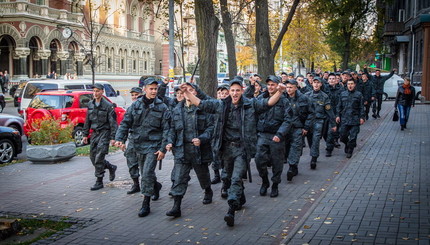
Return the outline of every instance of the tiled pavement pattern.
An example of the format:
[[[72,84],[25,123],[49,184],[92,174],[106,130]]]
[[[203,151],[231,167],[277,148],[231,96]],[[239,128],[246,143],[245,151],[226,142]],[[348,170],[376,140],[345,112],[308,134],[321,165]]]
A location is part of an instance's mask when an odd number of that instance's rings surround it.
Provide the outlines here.
[[[354,156],[326,193],[296,228],[293,235],[283,242],[290,244],[430,244],[430,140],[430,132],[429,128],[430,116],[428,105],[419,105],[412,109],[410,120],[408,127],[405,131],[400,131],[399,124],[391,121],[392,112],[372,134],[358,154]]]
[[[79,219],[93,219],[97,222],[54,242],[56,244],[170,244],[182,243],[199,244],[279,244],[287,241],[292,244],[317,243],[327,244],[341,242],[351,243],[351,239],[357,239],[356,243],[362,242],[373,243],[383,238],[383,243],[419,243],[428,244],[429,226],[428,184],[427,169],[423,162],[430,152],[428,145],[429,131],[425,129],[429,123],[430,107],[426,105],[417,106],[413,109],[408,130],[401,132],[397,123],[390,122],[392,102],[383,103],[383,119],[371,119],[362,127],[359,137],[359,148],[350,161],[346,159],[342,149],[335,149],[333,158],[325,158],[324,153],[325,142],[321,144],[321,153],[316,172],[309,169],[309,150],[305,147],[299,168],[299,175],[287,184],[285,168],[278,198],[262,197],[258,195],[261,181],[252,161],[253,183],[245,182],[247,202],[243,209],[236,214],[236,225],[232,228],[226,226],[223,217],[228,208],[226,201],[219,196],[220,184],[212,185],[215,193],[213,204],[202,205],[203,193],[194,174],[182,205],[182,217],[173,219],[164,215],[173,206],[173,200],[167,195],[170,185],[170,173],[173,163],[171,154],[163,162],[163,169],[156,174],[163,186],[160,200],[151,203],[151,214],[143,219],[137,216],[142,200],[141,195],[125,195],[131,184],[125,160],[121,153],[109,155],[107,160],[119,166],[116,181],[109,183],[105,177],[105,189],[93,192],[88,189],[95,182],[94,169],[87,157],[76,157],[65,163],[52,165],[34,164],[28,162],[0,167],[0,211],[5,213],[18,212],[24,214],[36,214],[40,217],[53,216],[67,216]],[[423,240],[414,241],[419,235]]]

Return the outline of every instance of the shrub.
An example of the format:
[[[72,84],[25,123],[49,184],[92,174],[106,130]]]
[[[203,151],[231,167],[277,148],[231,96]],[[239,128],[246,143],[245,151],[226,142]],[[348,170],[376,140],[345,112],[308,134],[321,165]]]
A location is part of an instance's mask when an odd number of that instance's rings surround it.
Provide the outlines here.
[[[61,125],[61,120],[56,120],[50,117],[46,117],[44,118],[35,120],[32,124],[32,126],[35,130],[29,133],[32,146],[33,145],[52,145],[65,143],[73,141],[72,135],[73,129],[73,124],[69,123],[65,127]]]

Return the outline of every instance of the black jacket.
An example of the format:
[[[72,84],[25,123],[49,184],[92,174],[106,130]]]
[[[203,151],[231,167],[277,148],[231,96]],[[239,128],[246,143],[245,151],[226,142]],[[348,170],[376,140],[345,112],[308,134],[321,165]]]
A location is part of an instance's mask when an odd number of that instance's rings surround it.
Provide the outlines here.
[[[411,92],[411,94],[406,94],[405,95],[403,86],[400,86],[398,89],[396,96],[395,105],[396,108],[398,104],[399,104],[403,106],[414,106],[415,104],[415,88],[412,86],[410,86]]]
[[[347,90],[341,93],[339,99],[337,106],[336,117],[341,117],[341,124],[354,126],[355,125],[360,125],[360,119],[365,119],[365,114],[363,104],[363,97],[360,91],[355,90],[351,91]]]
[[[89,134],[90,129],[95,131],[106,130],[110,130],[110,140],[115,139],[115,134],[118,127],[116,119],[116,114],[114,109],[114,105],[104,98],[102,98],[99,106],[96,106],[94,99],[88,103],[88,109],[84,126],[83,131],[84,136],[87,137]]]

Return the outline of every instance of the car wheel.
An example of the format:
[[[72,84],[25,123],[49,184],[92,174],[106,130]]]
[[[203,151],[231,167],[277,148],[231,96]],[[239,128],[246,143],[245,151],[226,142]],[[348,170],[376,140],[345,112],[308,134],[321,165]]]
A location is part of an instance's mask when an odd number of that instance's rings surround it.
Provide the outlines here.
[[[382,96],[382,100],[384,101],[388,99],[388,95],[385,93],[383,93]]]
[[[1,164],[8,163],[12,161],[14,156],[15,156],[15,149],[13,144],[10,140],[6,139],[2,139],[1,141],[0,139],[0,162]]]
[[[73,139],[74,137],[75,144],[77,147],[84,146],[83,139],[84,135],[83,132],[83,128],[80,126],[78,126],[74,128],[73,135]]]
[[[421,100],[421,91],[417,93],[415,99],[416,100]]]

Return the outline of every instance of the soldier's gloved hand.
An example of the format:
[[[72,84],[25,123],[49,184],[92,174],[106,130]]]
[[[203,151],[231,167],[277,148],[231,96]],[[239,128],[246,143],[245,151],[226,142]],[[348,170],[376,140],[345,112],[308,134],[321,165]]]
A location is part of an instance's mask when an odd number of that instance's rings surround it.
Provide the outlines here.
[[[88,144],[88,137],[83,137],[83,142],[84,144]]]
[[[167,144],[166,146],[166,150],[169,151],[171,151],[172,147],[172,144]]]
[[[195,147],[196,146],[200,146],[200,142],[201,144],[200,140],[201,139],[195,138],[193,139],[192,140],[192,141]]]
[[[339,124],[341,120],[340,121],[340,117],[336,117],[336,123],[338,123]]]
[[[163,159],[164,159],[165,154],[163,152],[159,151],[158,151],[153,154],[158,155],[157,157],[157,161],[159,161]]]
[[[280,138],[278,136],[274,136],[272,140],[275,142],[278,142],[276,143],[280,142]]]
[[[308,131],[304,129],[302,129],[302,134],[303,136],[307,135]]]

